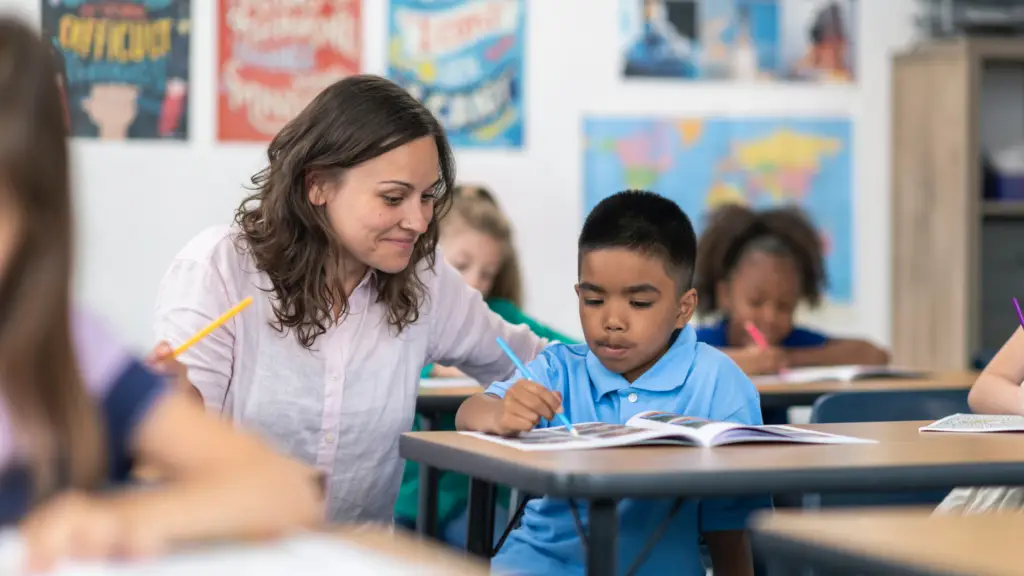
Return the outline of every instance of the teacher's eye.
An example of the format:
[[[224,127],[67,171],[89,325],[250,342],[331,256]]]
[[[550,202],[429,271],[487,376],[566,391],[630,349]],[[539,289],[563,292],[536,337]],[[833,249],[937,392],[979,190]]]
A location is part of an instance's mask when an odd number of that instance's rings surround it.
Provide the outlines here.
[[[641,301],[631,301],[631,307],[638,309],[645,309],[650,308],[653,304],[653,302]]]
[[[384,196],[383,199],[385,204],[389,206],[399,206],[403,201],[405,197],[399,196]]]
[[[437,198],[437,193],[433,191],[427,192],[422,194],[421,198],[421,202],[425,204],[435,201]]]

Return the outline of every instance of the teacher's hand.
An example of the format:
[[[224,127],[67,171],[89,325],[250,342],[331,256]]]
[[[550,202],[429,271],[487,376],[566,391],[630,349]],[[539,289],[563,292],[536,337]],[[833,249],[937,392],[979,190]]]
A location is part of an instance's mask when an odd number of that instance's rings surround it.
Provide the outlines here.
[[[160,342],[153,350],[146,360],[147,366],[158,374],[170,378],[174,387],[202,403],[203,399],[201,394],[189,381],[186,367],[175,358],[173,348],[166,342]]]

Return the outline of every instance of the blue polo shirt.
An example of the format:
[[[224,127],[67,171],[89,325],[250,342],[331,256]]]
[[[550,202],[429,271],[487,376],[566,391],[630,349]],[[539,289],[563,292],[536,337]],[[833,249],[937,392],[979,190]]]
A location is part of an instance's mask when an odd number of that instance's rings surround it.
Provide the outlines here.
[[[795,326],[790,333],[780,342],[780,348],[806,348],[822,346],[828,343],[829,339],[825,334],[809,329]],[[729,347],[728,336],[728,329],[729,317],[724,317],[719,322],[696,329],[697,340],[720,349]]]
[[[687,326],[660,360],[632,384],[604,367],[585,345],[554,344],[546,349],[528,366],[540,383],[562,394],[565,414],[571,422],[602,422],[622,424],[640,412],[655,410],[746,424],[761,424],[758,393],[748,377],[723,353],[697,341],[694,328]],[[584,574],[585,556],[567,500],[547,497],[529,502],[521,522],[492,561],[492,569],[499,574]],[[699,532],[744,530],[750,511],[771,506],[768,495],[746,498],[687,500],[640,570],[641,575],[704,575],[698,544]],[[619,504],[619,573],[625,573],[672,507],[673,499],[623,499]],[[492,384],[486,392],[502,398],[509,386],[522,377],[518,373],[510,381]],[[584,525],[588,519],[586,501],[576,502]]]

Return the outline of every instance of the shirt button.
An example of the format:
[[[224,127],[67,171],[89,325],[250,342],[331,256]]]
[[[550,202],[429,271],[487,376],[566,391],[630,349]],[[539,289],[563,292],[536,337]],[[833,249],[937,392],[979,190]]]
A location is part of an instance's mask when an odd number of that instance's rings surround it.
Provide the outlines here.
[[[328,443],[334,443],[336,437],[332,434],[327,434],[325,437],[325,441]]]
[[[629,393],[628,398],[629,402],[633,403],[637,402],[639,396],[635,393]]]

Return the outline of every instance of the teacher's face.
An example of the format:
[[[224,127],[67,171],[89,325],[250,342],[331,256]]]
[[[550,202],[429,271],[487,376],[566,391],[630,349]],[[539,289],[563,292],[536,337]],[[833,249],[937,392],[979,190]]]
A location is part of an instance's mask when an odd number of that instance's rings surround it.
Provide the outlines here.
[[[435,196],[439,187],[439,162],[437,148],[433,137],[427,136],[408,143],[346,171],[338,182],[332,185],[311,187],[310,202],[326,206],[328,218],[335,233],[349,256],[367,266],[388,273],[398,273],[409,266],[416,240],[425,232],[433,217]]]

